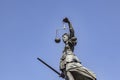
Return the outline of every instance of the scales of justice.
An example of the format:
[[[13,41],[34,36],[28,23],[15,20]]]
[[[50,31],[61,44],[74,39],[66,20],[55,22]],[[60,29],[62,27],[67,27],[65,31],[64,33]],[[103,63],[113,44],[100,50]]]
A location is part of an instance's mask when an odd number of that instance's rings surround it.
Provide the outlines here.
[[[63,29],[57,29],[56,31],[56,36],[55,41],[56,43],[60,43],[61,39],[57,36],[58,35],[58,31],[61,30],[63,30],[68,29],[69,31],[68,33],[64,33],[62,36],[62,41],[63,41],[65,45],[62,53],[62,57],[60,59],[60,63],[59,67],[61,72],[60,72],[56,70],[41,59],[40,58],[36,58],[45,65],[56,73],[61,77],[66,80],[97,80],[96,77],[96,75],[91,71],[82,65],[80,61],[76,55],[74,53],[74,47],[75,47],[77,43],[77,39],[75,35],[74,29],[71,23],[67,17],[65,17],[62,21],[64,25]],[[69,25],[68,26],[68,28],[66,28],[65,24]]]

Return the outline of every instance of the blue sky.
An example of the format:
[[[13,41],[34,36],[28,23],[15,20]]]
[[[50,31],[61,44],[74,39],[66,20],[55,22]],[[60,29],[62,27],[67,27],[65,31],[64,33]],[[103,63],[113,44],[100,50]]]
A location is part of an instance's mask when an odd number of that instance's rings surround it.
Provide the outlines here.
[[[0,0],[0,65],[0,80],[42,80],[40,79],[49,80],[62,80],[62,78],[59,78],[57,74],[56,74],[41,63],[35,58],[39,57],[44,60],[49,64],[59,71],[59,60],[62,54],[62,52],[64,45],[63,43],[57,44],[54,42],[55,34],[56,29],[61,28],[62,28],[63,24],[62,25],[62,20],[64,17],[68,17],[72,23],[74,27],[76,36],[78,39],[78,43],[76,47],[75,48],[75,53],[81,61],[84,66],[91,70],[95,72],[98,80],[119,80],[120,66],[120,11],[120,1],[118,0]],[[63,34],[62,30],[60,34]]]

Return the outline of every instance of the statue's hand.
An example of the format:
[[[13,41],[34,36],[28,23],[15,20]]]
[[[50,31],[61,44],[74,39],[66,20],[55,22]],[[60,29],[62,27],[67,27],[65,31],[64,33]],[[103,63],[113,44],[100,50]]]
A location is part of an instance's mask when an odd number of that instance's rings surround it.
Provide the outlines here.
[[[70,23],[69,19],[66,17],[63,19],[63,22]]]
[[[61,73],[60,77],[65,78],[65,77],[64,73]]]

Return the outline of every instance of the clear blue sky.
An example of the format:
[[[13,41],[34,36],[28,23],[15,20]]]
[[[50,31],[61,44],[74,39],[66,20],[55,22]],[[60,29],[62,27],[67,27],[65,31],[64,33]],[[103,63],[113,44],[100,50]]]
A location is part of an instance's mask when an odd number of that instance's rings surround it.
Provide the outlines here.
[[[44,60],[49,64],[59,71],[59,60],[62,54],[62,52],[64,45],[63,43],[57,44],[54,41],[55,35],[55,31],[56,29],[61,27],[62,25],[62,20],[64,17],[68,17],[71,21],[74,27],[76,35],[78,39],[78,43],[76,47],[75,48],[75,53],[81,61],[83,65],[96,73],[97,77],[98,80],[119,80],[120,70],[120,14],[120,1],[118,0],[0,0],[0,80],[62,80],[62,78],[59,78],[57,74],[56,74],[41,63],[35,58],[39,57]]]

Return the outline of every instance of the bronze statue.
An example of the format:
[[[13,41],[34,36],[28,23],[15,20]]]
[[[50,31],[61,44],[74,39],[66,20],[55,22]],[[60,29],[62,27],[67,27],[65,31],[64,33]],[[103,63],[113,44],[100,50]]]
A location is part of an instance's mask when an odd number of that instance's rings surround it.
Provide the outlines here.
[[[71,23],[68,18],[64,18],[63,21],[63,22],[68,24],[69,28],[68,27],[69,31],[68,33],[64,33],[62,36],[62,39],[65,45],[62,56],[60,60],[60,67],[59,65],[61,73],[49,65],[44,61],[42,59],[38,58],[37,59],[45,65],[52,70],[61,77],[65,79],[66,80],[96,80],[96,77],[94,73],[83,66],[80,61],[74,53],[74,47],[76,46],[77,42],[77,38],[75,36],[74,30]],[[55,40],[56,43],[59,43],[61,41],[60,38],[56,37]],[[63,31],[65,29],[64,27]]]
[[[63,22],[68,24],[69,28],[69,33],[66,33],[62,35],[62,39],[65,45],[62,56],[60,60],[60,69],[62,73],[61,72],[61,77],[65,78],[65,80],[96,80],[96,78],[95,74],[91,71],[84,67],[83,67],[81,63],[77,57],[76,55],[75,57],[74,50],[75,45],[76,47],[77,42],[77,38],[75,36],[74,30],[71,23],[68,18],[64,18],[63,21]],[[61,39],[57,38],[54,40],[58,43],[61,41],[59,40]]]

